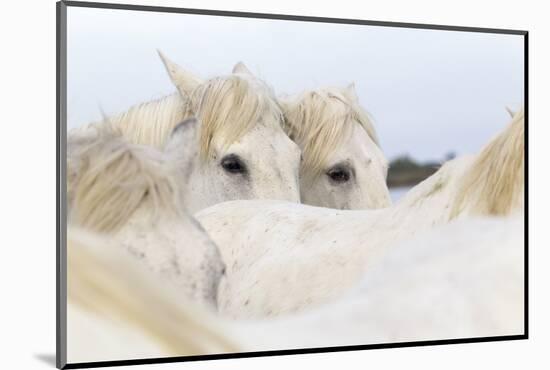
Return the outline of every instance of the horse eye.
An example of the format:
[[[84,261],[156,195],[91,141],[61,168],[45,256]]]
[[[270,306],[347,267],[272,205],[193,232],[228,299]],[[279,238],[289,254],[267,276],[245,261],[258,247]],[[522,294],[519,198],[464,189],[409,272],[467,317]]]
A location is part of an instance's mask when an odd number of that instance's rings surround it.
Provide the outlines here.
[[[343,183],[349,181],[350,177],[350,173],[347,169],[341,168],[335,168],[328,171],[327,174],[332,181],[339,183]]]
[[[231,154],[227,156],[222,159],[221,164],[222,168],[226,171],[233,174],[245,173],[246,172],[246,168],[244,164],[240,158],[236,155]]]

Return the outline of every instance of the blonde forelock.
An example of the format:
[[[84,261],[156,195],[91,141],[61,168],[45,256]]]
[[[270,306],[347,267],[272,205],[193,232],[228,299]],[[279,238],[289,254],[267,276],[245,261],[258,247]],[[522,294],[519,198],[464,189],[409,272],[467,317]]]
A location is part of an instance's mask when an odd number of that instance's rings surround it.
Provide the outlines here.
[[[302,174],[305,178],[313,179],[320,175],[329,157],[348,140],[353,131],[354,123],[358,123],[378,146],[378,139],[373,125],[367,113],[360,107],[358,103],[338,89],[332,88],[306,92],[291,100],[286,100],[282,103],[285,117],[284,128],[287,134],[301,147],[303,155]]]

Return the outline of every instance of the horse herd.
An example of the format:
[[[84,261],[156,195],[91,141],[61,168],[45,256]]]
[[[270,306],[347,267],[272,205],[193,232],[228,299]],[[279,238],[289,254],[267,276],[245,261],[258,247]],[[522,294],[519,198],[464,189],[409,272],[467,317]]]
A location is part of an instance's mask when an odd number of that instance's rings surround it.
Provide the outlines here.
[[[276,97],[272,89],[239,62],[230,75],[203,80],[159,54],[178,93],[139,105],[124,113],[69,131],[67,142],[67,207],[68,211],[67,262],[67,350],[69,362],[79,362],[304,348],[523,334],[524,201],[524,109],[511,114],[511,123],[477,154],[447,161],[436,173],[410,190],[398,203],[392,206],[386,182],[388,165],[369,116],[360,105],[353,84],[344,89],[324,88],[292,97]]]

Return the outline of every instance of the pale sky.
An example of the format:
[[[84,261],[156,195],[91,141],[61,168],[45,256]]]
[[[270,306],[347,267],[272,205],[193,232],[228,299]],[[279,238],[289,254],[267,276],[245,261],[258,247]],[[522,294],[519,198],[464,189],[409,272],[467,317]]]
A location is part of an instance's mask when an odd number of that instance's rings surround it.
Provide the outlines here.
[[[459,154],[474,153],[509,122],[505,105],[517,110],[524,102],[524,57],[523,36],[479,33],[272,20],[68,7],[68,127],[75,127],[101,118],[101,111],[112,114],[124,111],[134,104],[158,98],[175,91],[155,50],[160,49],[172,60],[203,78],[208,78],[229,73],[236,62],[243,61],[251,71],[271,85],[278,94],[290,94],[326,86],[345,86],[354,81],[362,105],[372,116],[385,154],[390,159],[406,153],[421,161],[440,159],[450,150]]]

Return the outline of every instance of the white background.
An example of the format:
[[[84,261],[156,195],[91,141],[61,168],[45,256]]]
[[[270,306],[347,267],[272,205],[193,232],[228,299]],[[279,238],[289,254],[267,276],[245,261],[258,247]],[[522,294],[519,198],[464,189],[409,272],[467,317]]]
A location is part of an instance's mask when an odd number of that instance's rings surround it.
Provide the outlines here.
[[[1,14],[1,85],[2,97],[1,170],[2,248],[0,290],[2,295],[0,309],[1,369],[32,369],[51,368],[53,364],[40,358],[51,358],[55,351],[55,42],[55,3],[49,0],[4,2]],[[146,4],[353,18],[440,24],[526,29],[530,30],[530,187],[531,206],[530,219],[530,337],[528,341],[505,342],[308,355],[171,364],[140,367],[150,369],[255,369],[308,368],[375,369],[396,368],[451,369],[485,368],[492,369],[546,368],[548,364],[549,324],[550,309],[548,291],[550,253],[548,239],[548,191],[550,187],[547,162],[550,133],[548,119],[550,46],[548,14],[541,1],[414,1],[392,1],[376,2],[377,6],[363,2],[341,0],[330,3],[287,1],[267,2],[234,0],[229,4],[225,1],[147,1]]]

